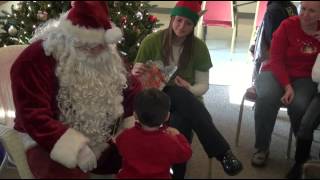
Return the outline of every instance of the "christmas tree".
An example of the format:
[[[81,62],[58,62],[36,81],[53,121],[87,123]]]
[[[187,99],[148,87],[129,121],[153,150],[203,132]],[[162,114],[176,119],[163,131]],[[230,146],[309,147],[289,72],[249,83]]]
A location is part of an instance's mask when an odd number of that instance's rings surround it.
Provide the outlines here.
[[[0,47],[16,44],[28,44],[29,40],[32,36],[35,29],[40,25],[50,19],[59,17],[60,14],[67,11],[70,7],[70,1],[22,1],[15,5],[11,5],[11,13],[3,10],[0,14],[0,27],[3,27],[0,31]],[[122,55],[126,57],[129,62],[133,61],[137,53],[141,41],[149,34],[153,32],[162,25],[158,23],[159,21],[156,16],[149,13],[149,10],[156,7],[155,5],[150,5],[148,1],[107,1],[109,8],[111,19],[117,26],[121,28],[124,34],[123,39],[118,44],[118,48]]]
[[[158,24],[158,20],[156,16],[150,14],[149,10],[156,7],[155,5],[151,6],[147,1],[108,1],[108,5],[110,10],[111,18],[114,23],[123,30],[124,35],[122,41],[118,45],[119,49],[128,59],[131,63],[133,61],[136,55],[140,45],[141,41],[149,34],[153,32],[163,24]]]
[[[17,44],[28,44],[29,39],[31,38],[34,31],[39,25],[45,22],[49,19],[53,18],[57,18],[61,13],[67,11],[70,7],[70,2],[66,1],[23,1],[11,6],[11,11],[10,13],[6,11],[2,11],[0,17],[0,27],[2,27],[2,31],[0,33],[0,46],[3,46]]]

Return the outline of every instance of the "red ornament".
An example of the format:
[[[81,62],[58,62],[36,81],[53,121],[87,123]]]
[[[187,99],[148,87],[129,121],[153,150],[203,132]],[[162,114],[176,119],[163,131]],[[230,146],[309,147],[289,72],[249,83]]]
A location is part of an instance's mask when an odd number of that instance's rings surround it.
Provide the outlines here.
[[[152,23],[155,23],[157,21],[157,17],[152,15],[151,14],[148,18],[148,21]]]
[[[123,25],[127,23],[127,16],[122,16],[120,19],[120,24]]]

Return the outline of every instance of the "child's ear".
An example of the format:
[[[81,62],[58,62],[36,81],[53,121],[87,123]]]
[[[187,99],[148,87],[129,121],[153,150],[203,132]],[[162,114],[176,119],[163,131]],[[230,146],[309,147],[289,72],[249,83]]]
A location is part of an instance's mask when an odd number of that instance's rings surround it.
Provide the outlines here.
[[[164,122],[169,121],[170,117],[170,113],[169,111],[165,120],[166,121]]]

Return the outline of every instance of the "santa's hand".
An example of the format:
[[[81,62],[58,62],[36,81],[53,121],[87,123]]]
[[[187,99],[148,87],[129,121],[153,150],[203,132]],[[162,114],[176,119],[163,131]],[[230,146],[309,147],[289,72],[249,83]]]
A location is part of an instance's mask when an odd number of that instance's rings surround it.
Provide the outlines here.
[[[80,151],[78,155],[78,162],[77,162],[80,169],[85,173],[94,169],[97,167],[97,161],[96,157],[94,153],[90,148],[88,145],[85,145]]]

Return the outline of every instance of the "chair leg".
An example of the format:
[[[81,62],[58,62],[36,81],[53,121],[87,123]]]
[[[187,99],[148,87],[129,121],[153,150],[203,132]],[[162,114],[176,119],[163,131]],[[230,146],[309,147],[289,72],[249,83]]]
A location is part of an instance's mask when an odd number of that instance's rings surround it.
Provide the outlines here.
[[[207,27],[205,24],[203,27],[203,31],[202,35],[203,37],[202,38],[204,42],[206,42],[207,34]]]
[[[8,161],[8,154],[6,151],[5,154],[0,166],[0,173],[7,167]]]
[[[287,154],[286,156],[288,156],[285,158],[290,159],[291,153],[291,149],[292,141],[293,131],[291,126],[290,124],[289,138],[288,139]]]
[[[239,146],[239,139],[241,127],[243,112],[244,104],[245,96],[243,96],[240,107],[239,115],[238,119],[237,128],[236,134],[236,138],[235,142],[236,146]]]
[[[213,166],[212,168],[213,164],[212,166],[213,162],[213,159],[211,158],[209,158],[209,165],[208,169],[209,167],[208,172],[208,179],[212,179],[212,174]]]
[[[231,48],[230,49],[231,53],[233,53],[235,48],[235,44],[236,38],[237,28],[235,27],[234,26],[233,30],[231,42]]]

